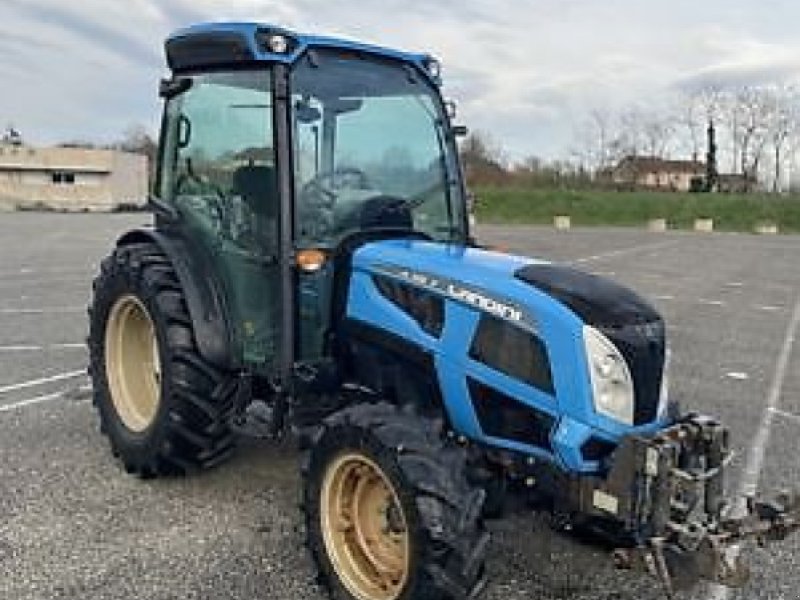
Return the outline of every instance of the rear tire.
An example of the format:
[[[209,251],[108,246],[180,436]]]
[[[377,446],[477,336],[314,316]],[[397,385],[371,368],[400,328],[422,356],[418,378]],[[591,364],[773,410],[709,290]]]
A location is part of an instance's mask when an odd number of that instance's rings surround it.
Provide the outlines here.
[[[467,482],[465,450],[443,440],[436,422],[385,403],[354,405],[329,417],[315,435],[303,465],[303,501],[308,547],[319,571],[319,581],[335,600],[460,600],[476,598],[485,587],[484,562],[489,539],[480,516],[485,492]]]
[[[218,464],[230,456],[234,449],[234,438],[229,424],[234,411],[238,377],[210,366],[199,354],[183,291],[169,259],[156,244],[137,243],[119,247],[102,262],[100,273],[94,282],[94,297],[90,308],[89,371],[93,384],[93,400],[99,414],[102,432],[108,436],[114,455],[119,458],[128,472],[144,477],[184,473]]]

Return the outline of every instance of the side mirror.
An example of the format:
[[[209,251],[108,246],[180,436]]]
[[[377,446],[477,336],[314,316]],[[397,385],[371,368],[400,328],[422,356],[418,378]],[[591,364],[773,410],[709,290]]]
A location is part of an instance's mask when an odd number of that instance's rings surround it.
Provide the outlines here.
[[[161,98],[168,99],[183,93],[192,87],[193,80],[189,78],[174,78],[170,79],[161,79],[159,87],[159,95]]]
[[[469,131],[467,127],[463,125],[453,125],[451,128],[452,135],[455,137],[464,137],[468,135]]]

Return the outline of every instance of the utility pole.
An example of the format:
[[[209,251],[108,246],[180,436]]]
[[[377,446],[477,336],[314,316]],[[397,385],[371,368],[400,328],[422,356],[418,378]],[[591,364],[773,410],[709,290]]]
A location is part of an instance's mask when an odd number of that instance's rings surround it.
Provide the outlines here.
[[[707,130],[707,140],[706,167],[705,190],[707,192],[717,191],[719,176],[717,165],[717,148],[715,136],[716,133],[713,118],[710,118]]]

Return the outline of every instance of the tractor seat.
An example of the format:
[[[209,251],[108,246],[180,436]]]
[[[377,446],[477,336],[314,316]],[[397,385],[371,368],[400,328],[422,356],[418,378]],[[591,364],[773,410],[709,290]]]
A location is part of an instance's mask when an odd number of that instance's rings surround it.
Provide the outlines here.
[[[277,188],[277,176],[275,167],[263,165],[249,165],[238,168],[233,174],[233,189],[235,193],[241,196],[250,210],[259,217],[273,219],[277,218],[279,207]]]
[[[278,235],[277,231],[280,206],[277,189],[277,175],[274,167],[263,165],[248,165],[239,168],[232,174],[233,194],[241,197],[243,203],[247,208],[243,229],[244,235],[239,235],[239,243],[246,249],[254,250],[262,254],[271,255],[276,254],[278,243]]]

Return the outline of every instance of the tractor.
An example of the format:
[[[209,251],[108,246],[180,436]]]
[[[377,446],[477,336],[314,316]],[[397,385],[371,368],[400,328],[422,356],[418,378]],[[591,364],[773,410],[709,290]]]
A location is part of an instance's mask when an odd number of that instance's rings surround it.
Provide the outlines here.
[[[442,98],[439,62],[432,57],[254,23],[214,23],[193,26],[170,35],[164,47],[171,75],[159,85],[164,107],[155,180],[149,202],[154,224],[124,233],[98,270],[90,310],[90,372],[101,429],[125,470],[143,478],[190,473],[217,465],[231,456],[241,435],[291,436],[301,449],[302,503],[308,546],[326,590],[337,600],[476,599],[485,587],[489,536],[484,522],[509,510],[544,510],[613,539],[617,566],[653,573],[669,593],[704,580],[740,584],[745,569],[727,548],[746,538],[779,539],[798,527],[798,502],[788,495],[773,502],[749,501],[745,517],[731,518],[723,496],[723,474],[731,456],[726,429],[714,418],[681,413],[667,395],[667,335],[663,319],[643,298],[613,282],[566,266],[482,248],[470,234],[467,196],[456,143],[466,129],[454,123],[455,106]]]

